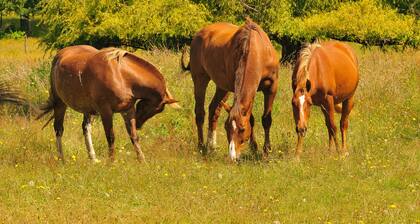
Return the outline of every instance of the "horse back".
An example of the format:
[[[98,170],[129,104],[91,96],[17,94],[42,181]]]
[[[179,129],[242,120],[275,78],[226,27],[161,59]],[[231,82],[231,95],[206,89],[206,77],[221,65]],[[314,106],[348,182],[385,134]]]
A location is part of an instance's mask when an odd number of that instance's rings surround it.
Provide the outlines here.
[[[85,71],[84,78],[90,92],[90,98],[98,105],[108,104],[113,111],[123,111],[134,104],[137,99],[145,99],[159,103],[166,97],[166,84],[163,76],[158,69],[148,62],[130,53],[117,49],[113,50],[123,52],[121,57],[109,58],[109,51],[101,51],[89,59],[87,67]]]
[[[216,23],[207,26],[202,29],[195,35],[191,44],[190,63],[192,75],[198,79],[202,76],[207,76],[215,82],[220,87],[233,92],[234,72],[229,65],[234,62],[231,58],[227,57],[231,52],[230,41],[239,28],[240,27],[227,23]]]

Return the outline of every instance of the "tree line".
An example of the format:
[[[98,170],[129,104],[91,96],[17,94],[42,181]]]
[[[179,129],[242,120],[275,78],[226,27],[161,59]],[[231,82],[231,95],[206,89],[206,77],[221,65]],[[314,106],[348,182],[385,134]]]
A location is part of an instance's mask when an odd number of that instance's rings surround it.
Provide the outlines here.
[[[282,46],[283,60],[291,59],[302,42],[312,41],[316,38],[329,38],[360,43],[366,45],[377,45],[381,46],[396,45],[418,47],[420,42],[420,27],[418,20],[420,13],[420,1],[412,0],[146,0],[13,0],[0,0],[0,6],[1,14],[8,11],[14,11],[22,20],[29,19],[35,15],[39,16],[42,25],[48,28],[46,32],[41,38],[46,48],[61,48],[69,45],[80,44],[88,44],[98,47],[126,45],[136,48],[164,47],[177,48],[188,43],[194,34],[203,26],[210,23],[221,21],[230,22],[241,25],[247,16],[260,24],[273,40]]]

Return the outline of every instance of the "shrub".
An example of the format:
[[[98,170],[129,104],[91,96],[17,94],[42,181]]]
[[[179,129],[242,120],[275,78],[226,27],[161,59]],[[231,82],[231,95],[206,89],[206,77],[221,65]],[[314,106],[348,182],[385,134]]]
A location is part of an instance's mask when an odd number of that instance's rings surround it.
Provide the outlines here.
[[[317,38],[329,38],[360,43],[366,45],[377,45],[381,46],[388,45],[401,45],[418,47],[420,43],[420,27],[417,19],[413,16],[400,14],[394,9],[384,6],[379,5],[375,0],[363,0],[361,1],[343,3],[335,10],[329,12],[317,14],[305,17],[295,17],[291,20],[275,22],[269,27],[270,32],[274,34],[275,38],[281,42],[283,46],[288,45],[298,44],[304,41],[311,41]],[[294,52],[288,52],[285,54],[291,54]],[[294,50],[299,47],[291,48]]]
[[[126,45],[145,48],[155,45],[164,45],[174,43],[178,40],[189,39],[202,26],[206,23],[208,14],[206,8],[200,4],[193,4],[186,0],[165,0],[135,1],[114,1],[98,0],[94,1],[72,0],[45,0],[40,2],[42,9],[41,14],[42,18],[41,22],[50,28],[46,36],[42,38],[42,42],[46,44],[50,48],[61,48],[69,45],[80,44],[89,44],[98,47],[102,47],[112,45]]]

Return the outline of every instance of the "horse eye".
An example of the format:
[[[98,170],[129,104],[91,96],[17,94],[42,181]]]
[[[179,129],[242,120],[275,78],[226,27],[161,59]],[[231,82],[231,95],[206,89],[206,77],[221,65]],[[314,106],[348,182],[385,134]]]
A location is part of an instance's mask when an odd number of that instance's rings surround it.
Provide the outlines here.
[[[303,96],[304,92],[304,89],[300,89],[300,92]]]

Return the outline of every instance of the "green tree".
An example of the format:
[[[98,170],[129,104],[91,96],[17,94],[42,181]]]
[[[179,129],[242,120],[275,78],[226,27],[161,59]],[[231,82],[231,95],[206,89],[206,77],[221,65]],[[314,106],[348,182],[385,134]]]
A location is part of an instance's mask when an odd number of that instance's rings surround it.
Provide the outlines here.
[[[31,32],[31,28],[30,23],[31,18],[37,10],[37,5],[40,0],[0,0],[0,4],[1,16],[2,16],[4,12],[13,12],[17,14],[20,18],[20,29],[28,34],[32,33]]]

